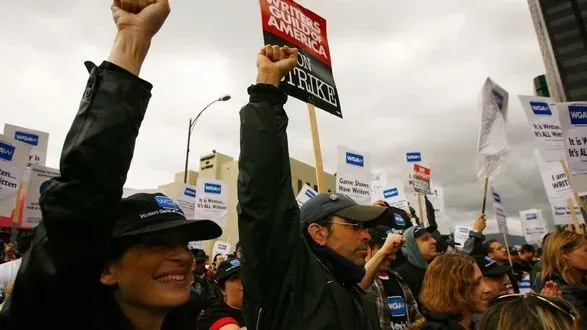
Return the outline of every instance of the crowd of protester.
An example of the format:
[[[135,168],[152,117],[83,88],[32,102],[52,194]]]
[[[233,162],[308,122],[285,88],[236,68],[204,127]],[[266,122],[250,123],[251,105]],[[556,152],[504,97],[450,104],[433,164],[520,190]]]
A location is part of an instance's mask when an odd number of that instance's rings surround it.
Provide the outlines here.
[[[240,241],[232,255],[214,255],[212,259],[201,249],[188,250],[188,242],[215,239],[223,230],[213,221],[187,219],[181,209],[167,196],[160,194],[138,194],[121,199],[123,187],[133,154],[134,146],[151,94],[152,85],[138,77],[153,38],[171,11],[167,0],[115,0],[112,11],[118,31],[111,54],[99,67],[89,62],[85,63],[90,74],[78,112],[66,138],[61,159],[61,176],[52,180],[40,198],[43,219],[32,235],[5,242],[0,267],[0,288],[3,293],[0,315],[0,329],[122,329],[165,330],[312,329],[375,330],[420,329],[546,329],[550,330],[587,329],[587,239],[584,235],[561,228],[547,234],[539,249],[528,244],[514,249],[484,237],[486,218],[483,213],[474,222],[468,239],[462,247],[438,232],[432,205],[426,200],[427,224],[410,213],[379,201],[372,205],[359,205],[346,195],[322,192],[299,208],[292,190],[287,133],[288,120],[284,107],[288,97],[279,89],[280,82],[297,63],[298,49],[267,45],[257,53],[257,81],[247,91],[251,99],[241,110],[241,149],[238,179],[238,216]]]

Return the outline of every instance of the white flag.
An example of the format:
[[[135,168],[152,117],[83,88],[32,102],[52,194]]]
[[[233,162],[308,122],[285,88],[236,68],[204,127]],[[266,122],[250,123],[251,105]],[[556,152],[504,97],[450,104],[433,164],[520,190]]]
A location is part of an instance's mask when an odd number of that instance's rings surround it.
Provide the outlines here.
[[[482,89],[481,104],[482,111],[478,145],[478,163],[479,167],[478,176],[481,179],[488,177],[492,178],[497,175],[503,162],[510,152],[510,148],[507,141],[505,127],[505,123],[507,119],[507,115],[509,95],[506,91],[495,83],[488,77]]]

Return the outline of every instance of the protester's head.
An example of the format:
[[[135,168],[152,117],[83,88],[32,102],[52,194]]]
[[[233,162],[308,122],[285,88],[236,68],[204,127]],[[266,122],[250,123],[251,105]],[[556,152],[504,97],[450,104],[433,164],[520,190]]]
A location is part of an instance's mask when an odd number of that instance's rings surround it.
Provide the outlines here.
[[[204,250],[195,248],[197,249],[192,249],[191,252],[194,258],[194,265],[193,270],[195,274],[200,275],[204,274],[206,271],[206,261],[208,257],[205,252]]]
[[[586,236],[569,231],[560,231],[551,233],[545,243],[542,261],[542,278],[544,282],[556,275],[560,276],[566,283],[576,288],[586,289],[582,279],[587,270],[587,241]]]
[[[377,253],[384,244],[391,229],[391,228],[384,226],[380,225],[369,229],[368,231],[371,238],[368,243],[369,248],[369,252],[366,261],[369,261],[371,257]],[[388,255],[384,261],[379,265],[379,272],[388,272],[391,268],[392,263],[395,259],[395,255]]]
[[[509,252],[512,262],[516,262],[516,261],[520,260],[520,255],[518,247],[514,246],[509,248]]]
[[[304,234],[311,244],[322,247],[327,247],[358,265],[364,265],[368,250],[368,242],[370,238],[367,228],[377,225],[377,220],[385,211],[385,207],[359,205],[349,197],[341,194],[335,194],[321,193],[304,204],[300,210],[300,217]]]
[[[241,264],[239,258],[232,258],[220,263],[216,277],[216,281],[223,295],[225,302],[230,306],[236,309],[242,309],[243,303],[243,287],[240,274],[240,268]]]
[[[526,330],[532,330],[536,329],[547,330],[580,330],[580,316],[571,304],[561,298],[545,297],[533,294],[511,294],[498,297],[492,301],[491,306],[484,315],[479,323],[477,328],[481,330],[507,329]]]
[[[438,255],[437,248],[437,243],[433,233],[435,232],[436,228],[434,227],[427,227],[424,225],[418,225],[413,228],[413,236],[418,247],[419,251],[421,255],[425,261],[430,262]]]
[[[536,255],[536,251],[535,247],[529,244],[524,244],[526,245],[522,245],[519,251],[519,255],[521,260],[523,260],[527,262],[532,262]]]
[[[490,300],[500,295],[505,294],[510,283],[507,273],[511,270],[508,265],[501,265],[487,256],[480,256],[475,258],[478,266],[483,274],[483,281],[489,291],[488,294],[488,299]]]
[[[499,263],[504,263],[508,262],[508,258],[507,251],[503,245],[499,241],[492,239],[484,243],[483,247],[484,255],[488,256]]]
[[[243,255],[242,245],[241,245],[239,241],[236,245],[235,250],[235,256],[240,259],[242,259]]]
[[[183,304],[189,299],[189,289],[193,280],[192,267],[193,257],[187,246],[189,241],[213,239],[221,235],[222,231],[218,225],[208,220],[187,220],[177,205],[169,198],[161,194],[137,194],[122,200],[118,220],[114,228],[106,264],[100,279],[101,283],[113,291],[115,300],[119,305],[142,306],[159,310],[169,309]]]
[[[220,265],[225,259],[224,255],[220,254],[216,254],[214,257],[213,261],[214,271],[218,271],[218,269]]]
[[[484,312],[488,308],[490,290],[485,284],[482,279],[482,274],[474,259],[467,255],[456,253],[442,255],[435,258],[429,266],[426,272],[421,293],[420,294],[420,300],[424,308],[429,312],[435,314],[457,316],[461,317],[467,314]]]

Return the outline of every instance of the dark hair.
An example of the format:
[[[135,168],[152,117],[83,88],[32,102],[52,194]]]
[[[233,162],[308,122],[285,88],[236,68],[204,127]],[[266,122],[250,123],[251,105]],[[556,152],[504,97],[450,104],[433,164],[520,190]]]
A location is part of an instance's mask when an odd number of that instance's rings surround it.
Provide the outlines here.
[[[535,252],[536,251],[534,247],[535,246],[533,246],[529,244],[524,244],[519,251],[521,253],[531,252]]]
[[[500,242],[495,239],[491,239],[483,243],[482,248],[482,252],[484,256],[488,256],[489,254],[490,253],[494,251],[492,249],[490,245],[496,242]]]

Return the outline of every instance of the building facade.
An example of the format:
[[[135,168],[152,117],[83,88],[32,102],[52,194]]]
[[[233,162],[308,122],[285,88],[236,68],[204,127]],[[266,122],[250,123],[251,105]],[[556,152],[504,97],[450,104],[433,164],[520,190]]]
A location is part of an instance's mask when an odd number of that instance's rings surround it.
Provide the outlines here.
[[[546,69],[546,75],[552,98],[556,101],[562,102],[567,101],[587,101],[587,1],[583,0],[528,0],[529,6]]]
[[[239,241],[237,211],[237,192],[238,162],[233,158],[227,155],[215,152],[201,156],[198,172],[188,170],[188,175],[187,184],[195,186],[199,177],[204,178],[209,178],[224,181],[225,185],[228,190],[228,217],[226,226],[223,228],[223,235],[216,240],[227,243],[231,245],[231,252],[234,251],[235,244]],[[305,183],[317,190],[317,181],[314,167],[295,159],[290,158],[291,171],[292,175],[292,189],[297,195]],[[177,197],[184,182],[184,171],[176,174],[173,182],[159,186],[159,190],[169,196]],[[327,188],[329,193],[335,191],[335,176],[324,172]],[[215,240],[204,242],[204,249],[209,254],[211,253]]]

